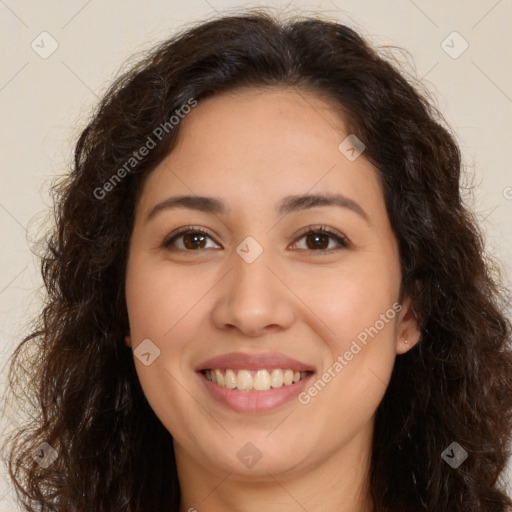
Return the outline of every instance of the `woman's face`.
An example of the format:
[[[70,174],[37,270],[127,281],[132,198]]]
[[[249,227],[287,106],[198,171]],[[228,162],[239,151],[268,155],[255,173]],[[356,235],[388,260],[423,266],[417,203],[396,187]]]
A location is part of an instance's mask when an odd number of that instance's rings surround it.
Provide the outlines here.
[[[283,89],[246,89],[201,101],[183,121],[177,146],[148,177],[137,206],[126,277],[126,296],[131,330],[126,342],[134,348],[136,369],[145,394],[153,410],[174,438],[177,465],[208,473],[230,473],[238,479],[299,474],[319,465],[342,460],[353,467],[369,456],[374,416],[389,381],[396,355],[409,349],[418,339],[418,330],[406,303],[398,305],[401,276],[397,242],[390,225],[376,172],[352,138],[341,144],[349,135],[340,117],[327,103],[310,93]],[[306,198],[338,195],[337,203]],[[176,234],[191,225],[188,234]],[[177,196],[190,197],[174,204]]]

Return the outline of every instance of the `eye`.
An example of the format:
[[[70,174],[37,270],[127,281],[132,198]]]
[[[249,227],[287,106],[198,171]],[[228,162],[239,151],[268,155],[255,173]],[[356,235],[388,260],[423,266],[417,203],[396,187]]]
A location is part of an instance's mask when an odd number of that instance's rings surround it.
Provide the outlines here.
[[[306,244],[306,248],[300,248],[300,250],[306,250],[311,249],[315,252],[322,254],[332,252],[344,248],[348,248],[350,245],[347,239],[339,233],[333,231],[324,226],[309,226],[307,231],[302,234],[298,240],[305,239]],[[333,248],[329,246],[331,241],[334,241],[338,246]]]
[[[192,250],[199,250],[211,247],[206,247],[206,239],[212,239],[210,235],[205,231],[199,228],[192,226],[187,226],[175,234],[168,238],[162,243],[162,247],[169,249],[177,248],[179,250],[189,251]],[[174,242],[180,240],[180,244],[176,245]]]
[[[324,226],[309,226],[306,231],[301,234],[298,240],[305,239],[306,243],[306,247],[298,250],[309,250],[322,254],[332,252],[344,248],[348,248],[350,245],[346,238],[339,233],[333,231]],[[173,234],[162,243],[162,247],[171,250],[194,251],[218,247],[217,245],[208,247],[207,244],[208,239],[213,240],[209,233],[200,228],[192,226],[187,226]],[[329,247],[333,240],[336,247]],[[294,245],[298,245],[296,241]]]

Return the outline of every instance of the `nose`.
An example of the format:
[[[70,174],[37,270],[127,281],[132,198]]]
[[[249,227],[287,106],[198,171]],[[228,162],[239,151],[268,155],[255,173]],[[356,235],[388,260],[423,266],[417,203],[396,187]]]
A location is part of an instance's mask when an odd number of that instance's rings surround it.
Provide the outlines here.
[[[212,315],[213,321],[218,329],[236,331],[250,337],[256,337],[273,332],[288,329],[293,323],[296,317],[296,310],[293,299],[293,293],[287,285],[285,275],[276,268],[267,255],[268,251],[264,251],[252,264],[247,262],[237,254],[233,253],[233,268],[221,282],[217,290],[218,297],[214,304]]]

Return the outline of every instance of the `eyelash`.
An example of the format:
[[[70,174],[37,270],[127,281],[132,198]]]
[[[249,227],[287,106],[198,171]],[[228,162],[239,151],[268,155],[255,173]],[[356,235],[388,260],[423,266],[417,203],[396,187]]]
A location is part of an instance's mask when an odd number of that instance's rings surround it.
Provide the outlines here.
[[[293,249],[323,254],[332,253],[332,252],[350,247],[350,244],[345,237],[331,230],[325,226],[321,225],[317,226],[308,226],[304,232],[298,236],[297,240],[311,234],[322,234],[336,240],[340,246],[334,249],[324,249],[320,250],[310,249]],[[186,226],[176,233],[164,240],[161,246],[166,249],[171,250],[176,250],[184,252],[193,252],[202,251],[206,249],[172,249],[171,246],[175,240],[187,234],[200,234],[213,239],[209,233],[202,229],[194,226]]]

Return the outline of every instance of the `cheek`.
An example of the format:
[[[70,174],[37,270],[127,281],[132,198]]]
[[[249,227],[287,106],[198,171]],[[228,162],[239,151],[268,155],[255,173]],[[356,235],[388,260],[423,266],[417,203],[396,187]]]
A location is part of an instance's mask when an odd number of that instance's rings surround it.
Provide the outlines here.
[[[329,350],[329,358],[325,365],[324,371],[325,381],[336,381],[330,389],[350,390],[350,394],[342,397],[345,411],[358,407],[359,400],[374,402],[379,400],[389,381],[395,358],[396,319],[399,311],[399,305],[381,297],[369,296],[362,294],[355,296],[348,293],[336,304],[331,304],[323,309],[323,319],[330,326],[329,334],[323,338]]]
[[[320,304],[320,295],[313,297],[317,302],[322,319],[329,328],[324,330],[323,341],[328,349],[328,353],[323,370],[299,398],[301,403],[309,408],[307,416],[311,430],[321,432],[326,428],[339,433],[339,443],[345,442],[361,430],[373,416],[387,389],[396,357],[395,344],[396,324],[400,306],[392,300],[397,299],[389,289],[368,287],[368,282],[356,280],[352,281],[346,280],[342,289],[331,283]]]
[[[382,339],[393,340],[393,328],[399,307],[396,303],[398,298],[400,282],[400,270],[398,265],[374,254],[368,254],[363,257],[358,254],[348,260],[345,265],[330,269],[316,269],[300,274],[293,287],[317,316],[317,324],[324,324],[325,337],[330,340],[331,347],[337,354],[342,353],[349,349],[351,342],[359,337],[364,342],[365,335],[370,330],[376,335],[373,326],[377,328]]]
[[[400,281],[399,265],[376,255],[375,257],[361,258],[343,270],[337,269],[327,278],[308,274],[308,305],[318,316],[317,325],[323,325],[322,336],[329,352],[329,357],[325,362],[324,371],[307,391],[302,403],[310,401],[313,408],[318,411],[329,409],[331,418],[350,430],[354,421],[359,425],[369,420],[383,397],[391,375],[396,355],[395,345],[397,319],[401,306],[397,303]]]
[[[168,262],[158,262],[152,261],[148,258],[134,256],[128,266],[126,285],[126,297],[132,340],[136,343],[146,337],[157,340],[167,339],[178,324],[181,318],[191,310],[201,297],[201,288],[194,280],[193,274],[185,269],[173,269]]]
[[[192,339],[192,325],[197,325],[193,318],[194,308],[203,293],[193,285],[185,272],[171,271],[168,265],[164,267],[154,261],[144,260],[143,256],[135,256],[129,261],[126,283],[126,295],[132,344],[136,369],[142,389],[152,409],[166,427],[173,435],[188,431],[190,396],[184,390],[187,386],[184,369],[189,364],[187,340]],[[142,340],[150,339],[158,349],[158,355],[147,367],[137,356],[137,348]],[[170,411],[182,411],[177,415]],[[168,404],[173,404],[172,410]]]

